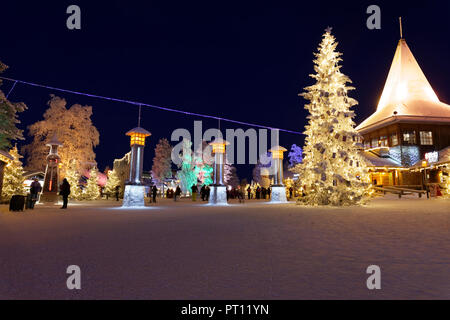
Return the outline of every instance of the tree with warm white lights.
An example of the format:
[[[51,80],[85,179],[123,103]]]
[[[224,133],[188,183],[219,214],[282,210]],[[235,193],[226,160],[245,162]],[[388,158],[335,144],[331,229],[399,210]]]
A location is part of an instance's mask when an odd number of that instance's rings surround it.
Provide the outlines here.
[[[69,163],[65,176],[71,187],[71,192],[69,196],[71,199],[80,200],[82,197],[82,191],[80,188],[80,180],[81,176],[78,171],[78,165],[76,160],[72,159]]]
[[[447,167],[447,170],[445,170],[442,172],[446,174],[443,174],[444,183],[443,187],[444,187],[443,193],[446,198],[450,198],[450,168]]]
[[[24,182],[24,172],[20,158],[23,158],[18,152],[16,145],[14,148],[9,151],[9,153],[14,159],[8,162],[5,168],[4,173],[2,194],[2,198],[8,200],[14,195],[25,195],[26,192],[23,184]]]
[[[100,196],[100,192],[99,187],[97,182],[98,176],[98,171],[95,167],[90,170],[89,176],[90,175],[87,181],[87,184],[83,194],[83,198],[86,200],[94,200],[99,198]]]
[[[355,89],[347,84],[352,81],[340,71],[341,53],[337,52],[336,48],[338,44],[328,27],[315,55],[314,65],[315,74],[310,76],[316,80],[315,84],[306,88],[306,92],[301,95],[310,102],[305,107],[309,112],[309,121],[305,128],[306,137],[303,152],[303,163],[296,166],[294,171],[300,174],[301,184],[306,187],[306,195],[303,199],[308,205],[347,205],[359,203],[368,192],[369,188],[366,166],[364,160],[358,150],[358,140],[360,136],[356,130],[353,119],[355,115],[351,108],[357,104],[356,100],[348,96],[348,91]]]
[[[110,196],[114,195],[116,191],[116,187],[121,185],[121,181],[116,171],[114,170],[109,170],[107,173],[107,181],[105,187],[105,193],[110,195]]]

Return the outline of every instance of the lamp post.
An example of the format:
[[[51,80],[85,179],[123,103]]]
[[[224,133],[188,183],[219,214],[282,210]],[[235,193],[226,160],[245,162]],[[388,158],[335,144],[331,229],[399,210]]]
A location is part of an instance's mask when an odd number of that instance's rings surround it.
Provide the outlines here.
[[[49,153],[46,158],[47,164],[45,172],[44,183],[40,199],[40,203],[51,203],[56,204],[58,201],[59,177],[60,161],[60,157],[58,154],[58,148],[63,145],[57,138],[56,133],[52,138],[47,144],[50,148]]]
[[[123,203],[122,207],[145,207],[144,197],[145,193],[145,188],[142,184],[143,159],[143,155],[145,144],[145,139],[152,134],[139,126],[125,133],[130,137],[130,142],[131,150],[130,165],[129,178],[126,182]]]
[[[286,195],[286,191],[285,187],[283,183],[283,164],[284,152],[288,150],[280,146],[275,146],[268,151],[272,153],[272,167],[274,171],[274,182],[271,188],[271,198],[270,203],[286,203],[287,201]]]
[[[224,168],[226,147],[229,143],[221,138],[217,138],[212,142],[208,145],[211,145],[214,156],[214,182],[210,190],[209,204],[220,205],[227,204],[226,186],[223,183]]]

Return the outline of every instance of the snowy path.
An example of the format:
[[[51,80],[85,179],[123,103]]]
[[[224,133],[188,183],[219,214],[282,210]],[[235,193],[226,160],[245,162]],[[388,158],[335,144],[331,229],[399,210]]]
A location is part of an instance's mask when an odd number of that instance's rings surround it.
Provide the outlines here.
[[[450,298],[450,200],[434,200],[387,197],[372,201],[368,206],[351,208],[308,208],[293,204],[279,205],[252,202],[214,208],[185,200],[178,203],[166,200],[147,210],[121,210],[104,207],[117,204],[105,201],[87,205],[74,205],[65,212],[56,208],[39,207],[32,212],[8,213],[5,206],[0,206],[0,298],[51,299],[105,298],[120,299],[369,299]],[[366,287],[366,269],[371,264],[380,265],[382,273],[382,291],[369,291]],[[82,268],[82,290],[77,292],[66,289],[66,267],[73,264]]]

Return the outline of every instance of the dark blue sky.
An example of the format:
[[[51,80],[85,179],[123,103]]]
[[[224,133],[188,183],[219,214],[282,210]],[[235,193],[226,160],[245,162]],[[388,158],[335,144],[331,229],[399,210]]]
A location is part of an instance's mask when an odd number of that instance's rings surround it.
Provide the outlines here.
[[[357,90],[352,95],[360,102],[356,109],[358,123],[374,111],[399,39],[398,16],[403,16],[405,37],[412,51],[441,100],[450,103],[448,84],[450,80],[449,1],[393,1],[389,2],[355,1],[297,1],[293,4],[279,2],[221,1],[196,2],[190,1],[72,1],[2,1],[0,5],[0,60],[11,67],[4,76],[80,91],[150,103],[293,130],[302,131],[306,123],[303,99],[296,95],[313,82],[307,75],[313,72],[312,58],[324,29],[330,25],[339,43],[338,50],[343,53],[343,72],[352,79]],[[11,101],[25,101],[30,109],[20,115],[23,127],[41,119],[51,92],[65,97],[70,105],[76,103],[93,105],[93,121],[100,133],[100,145],[95,149],[100,170],[128,151],[129,145],[125,132],[136,125],[137,109],[133,106],[18,85],[11,96]],[[162,137],[168,137],[175,128],[192,128],[196,118],[144,108],[142,126],[152,132],[145,154],[145,169],[150,169],[156,142]],[[82,9],[82,31],[69,31],[66,27],[66,7],[77,3]],[[366,29],[366,8],[371,4],[379,4],[382,14],[382,30]],[[302,136],[281,133],[281,144],[289,147],[292,143],[303,144]],[[240,165],[237,172],[241,178],[250,177],[252,168]],[[218,126],[215,121],[203,121],[204,128]],[[12,84],[5,82],[1,90],[7,91]],[[222,123],[222,128],[237,128],[232,125]]]

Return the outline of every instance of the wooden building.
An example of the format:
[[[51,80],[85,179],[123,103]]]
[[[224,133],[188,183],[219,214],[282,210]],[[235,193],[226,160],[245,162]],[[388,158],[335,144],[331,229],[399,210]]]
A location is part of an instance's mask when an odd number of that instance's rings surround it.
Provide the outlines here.
[[[363,143],[366,157],[370,163],[385,162],[384,166],[371,165],[372,173],[372,180],[373,184],[404,185],[417,185],[423,183],[423,178],[415,170],[410,170],[428,154],[442,150],[450,145],[450,106],[440,101],[421,69],[404,39],[401,39],[398,44],[386,82],[376,110],[372,115],[361,123],[357,128],[363,137]],[[380,173],[386,173],[384,180]],[[385,166],[389,168],[386,172]]]

